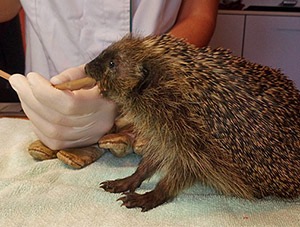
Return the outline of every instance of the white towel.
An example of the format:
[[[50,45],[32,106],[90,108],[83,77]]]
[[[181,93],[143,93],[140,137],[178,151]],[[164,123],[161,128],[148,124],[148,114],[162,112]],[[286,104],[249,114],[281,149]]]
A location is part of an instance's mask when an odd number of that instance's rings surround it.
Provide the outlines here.
[[[1,118],[0,125],[0,226],[123,226],[149,226],[153,227],[166,226],[291,226],[300,226],[300,199],[293,201],[284,201],[279,199],[269,198],[250,202],[242,199],[220,195],[210,188],[198,184],[184,191],[174,200],[147,212],[143,213],[138,209],[128,209],[120,206],[121,202],[115,202],[121,195],[108,193],[99,188],[99,183],[106,180],[124,177],[133,173],[139,161],[139,157],[133,154],[123,158],[117,158],[107,153],[96,162],[80,170],[75,170],[63,164],[57,159],[39,162],[32,159],[27,152],[27,146],[37,138],[31,130],[30,122],[26,120]],[[153,188],[159,177],[155,176],[148,181],[144,182],[138,192],[144,192]]]

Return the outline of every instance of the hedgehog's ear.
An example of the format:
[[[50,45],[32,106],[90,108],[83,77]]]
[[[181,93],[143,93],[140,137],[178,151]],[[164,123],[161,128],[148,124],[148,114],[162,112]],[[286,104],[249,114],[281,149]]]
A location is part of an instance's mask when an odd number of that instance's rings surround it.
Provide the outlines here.
[[[149,87],[152,82],[149,69],[144,65],[143,65],[141,69],[142,76],[140,80],[134,88],[133,90],[139,94],[143,94],[142,93],[145,89]]]
[[[141,72],[142,70],[143,76],[145,78],[149,76],[149,69],[147,67],[143,66]]]

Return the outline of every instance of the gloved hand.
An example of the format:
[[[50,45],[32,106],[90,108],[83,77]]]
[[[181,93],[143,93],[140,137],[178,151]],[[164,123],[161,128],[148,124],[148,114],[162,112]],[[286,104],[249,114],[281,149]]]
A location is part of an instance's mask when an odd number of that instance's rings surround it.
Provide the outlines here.
[[[52,78],[51,83],[39,74],[35,73],[30,73],[25,77],[19,74],[12,75],[9,80],[11,85],[18,94],[24,111],[33,124],[33,130],[39,138],[45,145],[54,150],[72,147],[77,147],[89,145],[95,143],[106,133],[110,130],[113,125],[116,114],[116,105],[112,102],[105,99],[100,96],[97,86],[90,89],[83,89],[75,91],[63,90],[59,90],[53,87],[52,84],[57,84],[71,80],[81,78],[86,76],[82,65],[78,67],[69,69]]]

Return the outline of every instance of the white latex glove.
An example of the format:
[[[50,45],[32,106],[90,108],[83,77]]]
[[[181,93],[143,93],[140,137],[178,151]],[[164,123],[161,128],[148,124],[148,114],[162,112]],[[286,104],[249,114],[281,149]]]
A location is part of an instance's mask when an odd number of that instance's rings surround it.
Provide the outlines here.
[[[12,75],[9,80],[11,85],[18,94],[24,111],[33,124],[33,129],[39,138],[45,145],[54,150],[71,147],[77,147],[89,145],[95,143],[106,133],[112,128],[116,114],[116,105],[112,102],[105,99],[100,96],[97,86],[90,89],[83,89],[75,91],[64,90],[64,91],[56,89],[52,85],[84,77],[86,76],[82,66],[74,68],[71,68],[52,78],[51,83],[39,74],[35,73],[30,73],[25,77],[19,74]]]

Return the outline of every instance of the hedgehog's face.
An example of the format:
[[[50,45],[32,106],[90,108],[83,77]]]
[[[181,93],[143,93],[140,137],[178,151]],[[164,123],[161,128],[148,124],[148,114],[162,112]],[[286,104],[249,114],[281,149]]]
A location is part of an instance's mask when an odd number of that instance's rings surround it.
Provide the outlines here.
[[[116,101],[123,97],[127,96],[133,93],[133,92],[140,93],[145,89],[149,80],[149,71],[144,63],[145,59],[137,57],[132,50],[121,51],[123,49],[114,48],[110,47],[105,50],[96,58],[86,65],[85,70],[87,74],[96,80],[99,87],[101,93],[106,97]]]

